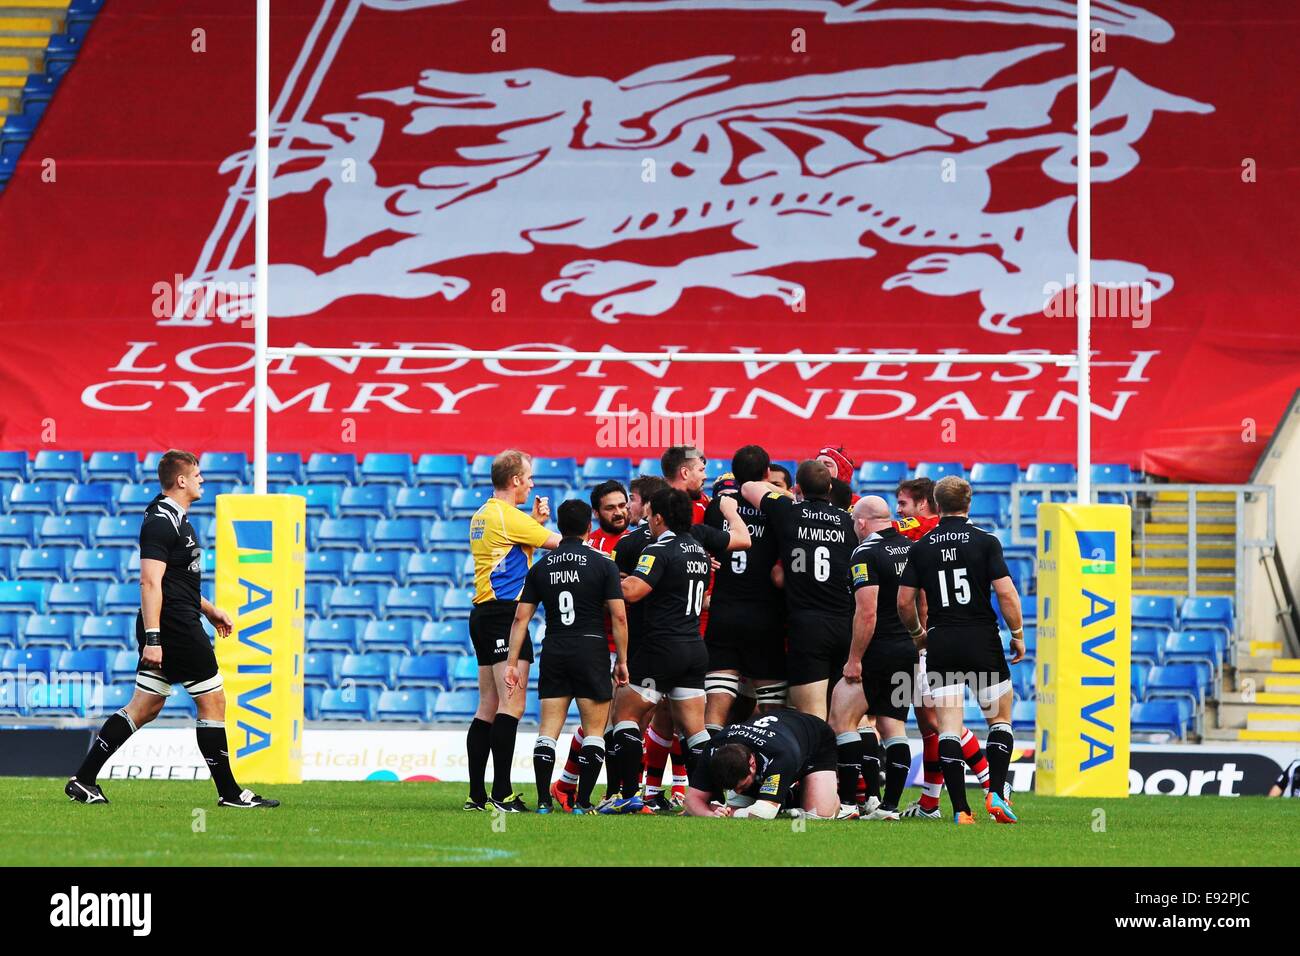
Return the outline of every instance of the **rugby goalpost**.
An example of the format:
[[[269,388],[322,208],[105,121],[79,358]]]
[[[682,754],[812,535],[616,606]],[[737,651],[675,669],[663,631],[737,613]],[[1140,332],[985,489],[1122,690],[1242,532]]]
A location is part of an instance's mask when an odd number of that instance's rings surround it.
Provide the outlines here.
[[[477,361],[554,362],[556,352],[532,351],[287,347],[268,347],[270,126],[270,0],[257,0],[256,49],[254,394],[254,494],[263,495],[267,490],[268,422],[268,367],[271,360],[299,357],[422,358]],[[1090,351],[1092,308],[1091,281],[1091,141],[1090,48],[1091,0],[1078,0],[1076,24],[1077,231],[1076,352],[1028,356],[996,353],[890,355],[889,364],[1040,364],[1077,368],[1077,502],[1091,502],[1091,412]],[[642,352],[638,353],[565,352],[565,359],[618,362],[725,363],[768,362],[781,364],[814,362],[833,364],[862,363],[863,354],[811,354]]]

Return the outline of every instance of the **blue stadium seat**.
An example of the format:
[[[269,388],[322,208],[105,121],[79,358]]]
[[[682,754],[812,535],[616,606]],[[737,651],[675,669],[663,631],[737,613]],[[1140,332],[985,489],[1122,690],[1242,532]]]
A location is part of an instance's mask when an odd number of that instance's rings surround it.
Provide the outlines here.
[[[1034,699],[1034,667],[1027,663],[1023,662],[1009,667],[1013,690],[1017,700]]]
[[[1013,463],[998,463],[976,462],[971,468],[969,481],[975,491],[1008,491],[1011,485],[1019,480],[1020,473],[1017,465]]]
[[[29,463],[27,453],[18,449],[14,451],[0,451],[0,479],[12,479],[19,482],[26,482],[29,478],[28,467]]]
[[[132,582],[124,583],[120,582],[108,585],[104,595],[101,611],[106,614],[123,613],[134,613],[139,610],[141,605],[140,586],[138,582]]]
[[[373,550],[420,551],[424,548],[425,528],[420,519],[410,518],[400,518],[396,519],[380,519],[375,526],[372,541]]]
[[[1201,673],[1195,664],[1178,664],[1152,667],[1148,672],[1146,698],[1148,700],[1183,698],[1190,701],[1193,709],[1198,708],[1204,699],[1205,683]]]
[[[641,475],[645,475],[658,477],[662,477],[661,457],[645,457],[636,467],[634,477]]]
[[[469,484],[469,465],[464,455],[456,454],[425,454],[420,457],[416,470],[415,483],[422,486],[430,485],[463,486]]]
[[[8,511],[12,514],[57,514],[62,504],[62,500],[67,484],[49,479],[14,485],[9,494]]]
[[[626,486],[632,476],[632,462],[629,458],[613,457],[589,456],[582,467],[581,475],[583,485],[593,486],[607,480],[616,480],[621,482]]]
[[[347,721],[372,721],[376,719],[375,708],[375,697],[364,686],[342,690],[336,689],[326,689],[319,700],[318,712],[320,720]]]
[[[362,518],[324,518],[315,532],[314,548],[330,548],[355,551],[369,551],[369,530],[366,520]]]
[[[402,488],[398,490],[393,507],[394,517],[426,518],[439,519],[447,516],[447,503],[452,493],[450,486],[433,485],[418,487]]]
[[[134,515],[144,511],[159,492],[154,485],[140,483],[124,485],[118,492],[116,502],[116,510],[121,513]]]
[[[478,665],[475,657],[472,653],[455,657],[451,665],[449,676],[451,685],[448,689],[453,691],[462,690],[478,691]]]
[[[2,581],[0,585],[0,612],[6,611],[10,612],[25,611],[33,613],[43,613],[49,586],[48,582],[34,581]]]
[[[103,685],[97,701],[99,714],[110,714],[127,706],[134,695],[135,688],[134,683]]]
[[[22,548],[15,548],[8,545],[0,545],[0,579],[12,579],[14,576],[14,567],[18,553],[21,553]]]
[[[520,509],[530,514],[536,498],[547,497],[553,517],[557,511],[559,504],[571,497],[577,497],[583,500],[587,500],[587,496],[581,493],[575,494],[566,486],[550,484],[535,485],[525,503]]]
[[[5,675],[8,681],[21,681],[24,677],[36,674],[47,677],[51,671],[53,653],[49,647],[37,647],[4,651],[0,658],[0,675]],[[6,680],[0,680],[0,685],[4,684]]]
[[[468,546],[469,541],[470,523],[468,519],[439,521],[435,523],[431,527],[427,545],[431,550],[451,550],[464,551]]]
[[[531,680],[531,674],[529,689],[534,693],[530,693],[523,713],[520,718],[520,726],[537,726],[540,722],[540,701],[535,692],[536,686]]]
[[[38,683],[27,688],[27,703],[29,715],[36,717],[79,717],[91,712],[97,704],[95,689],[98,685],[77,680],[61,680],[54,683]]]
[[[333,549],[309,551],[305,556],[306,581],[311,582],[327,583],[337,585],[349,583],[348,571],[351,560],[358,552]]]
[[[456,566],[457,558],[449,552],[428,552],[420,551],[411,553],[405,556],[404,579],[397,583],[420,584],[434,584],[446,587],[455,586],[459,579]]]
[[[67,579],[73,550],[61,547],[24,548],[19,554],[14,569],[15,576],[20,579],[32,581],[62,581]]]
[[[560,484],[571,487],[577,484],[578,468],[575,458],[533,458],[533,478],[535,482],[542,483]]]
[[[396,489],[392,485],[382,484],[372,484],[347,487],[342,488],[342,493],[339,499],[338,510],[339,515],[346,517],[356,516],[380,519],[391,517],[393,513],[393,501]],[[340,486],[328,486],[336,489]]]
[[[68,515],[105,515],[112,514],[115,510],[116,486],[106,482],[96,482],[94,483],[69,485],[65,491],[63,502],[63,514]]]
[[[1036,624],[1037,616],[1037,599],[1036,595],[1021,595],[1021,603],[1022,615],[1026,630],[1026,642],[1028,646],[1030,638],[1028,633],[1028,629]],[[998,609],[1000,615],[1000,605]]]
[[[32,614],[24,627],[23,644],[27,648],[40,646],[72,649],[76,642],[76,618],[69,614]]]
[[[462,587],[450,589],[443,600],[441,608],[441,615],[444,620],[468,619],[473,605],[474,588],[470,587]]]
[[[205,480],[203,487],[203,497],[191,504],[188,514],[191,516],[199,514],[211,516],[215,514],[217,497],[221,495],[235,493],[251,493],[251,487],[239,483],[220,481],[211,481]]]
[[[395,551],[379,551],[377,552],[357,552],[352,555],[348,578],[351,583],[373,583],[394,586],[402,584],[405,566],[405,556]]]
[[[84,619],[78,645],[83,648],[102,648],[115,651],[121,649],[129,651],[136,647],[134,619],[128,615],[104,615],[92,614]]]
[[[109,584],[101,581],[56,582],[52,584],[47,596],[47,610],[51,613],[84,614],[96,614]]]
[[[313,453],[308,460],[305,476],[309,483],[338,483],[351,485],[357,483],[357,467],[356,456],[352,454],[335,454]]]
[[[188,693],[178,690],[167,700],[160,716],[165,719],[187,722],[193,721],[197,716],[197,707],[192,697]]]
[[[1205,662],[1211,665],[1213,674],[1218,676],[1223,664],[1224,650],[1218,639],[1218,635],[1205,630],[1185,630],[1172,632],[1167,636],[1164,648],[1164,664]]]
[[[443,590],[436,585],[409,585],[404,587],[394,587],[389,589],[384,604],[384,615],[390,618],[417,618],[431,621],[439,619],[439,606],[443,601]]]
[[[5,514],[0,516],[0,545],[8,546],[27,547],[34,545],[36,538],[36,518],[30,514]]]
[[[0,649],[17,647],[27,615],[24,611],[16,613],[5,611],[0,611]]]
[[[427,622],[423,627],[417,639],[416,649],[422,655],[432,653],[450,653],[473,656],[473,649],[467,620]]]
[[[1151,595],[1134,595],[1131,599],[1131,620],[1133,626],[1163,626],[1171,630],[1177,626],[1177,606],[1174,597]]]
[[[1025,481],[1035,483],[1071,483],[1077,481],[1077,472],[1073,465],[1066,463],[1032,463],[1027,467]]]
[[[1131,700],[1135,703],[1146,700],[1147,680],[1151,665],[1144,662],[1135,662],[1130,664],[1131,678]]]
[[[943,477],[954,475],[965,478],[965,470],[960,462],[919,462],[917,468],[915,476],[929,478],[936,482]]]
[[[408,655],[413,653],[416,633],[416,625],[412,620],[399,618],[394,620],[372,621],[367,623],[360,639],[361,653],[384,652],[394,652]]]
[[[1131,649],[1131,660],[1135,663],[1141,662],[1148,667],[1163,663],[1162,658],[1166,638],[1172,633],[1169,629],[1164,627],[1134,626],[1132,630]]]
[[[320,703],[324,693],[324,688],[317,686],[305,686],[303,691],[304,711],[304,717],[306,721],[316,721],[320,719]]]
[[[1180,625],[1183,630],[1209,629],[1221,631],[1227,639],[1231,637],[1234,627],[1233,599],[1228,597],[1206,597],[1199,596],[1185,598],[1179,614]]]
[[[1132,733],[1152,734],[1166,733],[1181,739],[1185,734],[1185,725],[1177,702],[1172,700],[1156,700],[1132,704],[1130,727]]]
[[[197,539],[201,544],[206,542],[211,546],[215,546],[215,517],[206,515],[190,514],[189,518],[191,525],[195,530]]]
[[[1126,464],[1110,464],[1102,463],[1092,465],[1090,469],[1091,480],[1095,484],[1106,484],[1133,483],[1134,475],[1130,466]]]
[[[459,488],[454,491],[450,499],[447,512],[452,519],[470,519],[488,498],[492,497],[493,491],[491,487],[478,486],[470,488]],[[553,506],[559,503],[553,500]]]
[[[328,603],[335,586],[323,583],[309,582],[305,587],[303,606],[307,618],[320,618],[325,617],[328,611]]]
[[[0,681],[0,716],[25,716],[24,687],[12,681]]]
[[[280,493],[296,495],[304,498],[306,503],[306,514],[314,516],[333,518],[340,514],[341,487],[337,485],[316,484],[314,485],[290,485],[282,488]]]
[[[344,654],[310,650],[304,656],[303,663],[304,685],[312,686],[331,687],[338,683]]]
[[[128,682],[134,683],[135,677],[140,659],[138,649],[121,650],[112,655],[109,660],[110,666],[110,680],[115,683]]]
[[[489,454],[478,454],[472,461],[470,469],[470,481],[477,484],[491,484],[491,467],[494,456]]]
[[[472,553],[466,552],[464,553],[455,555],[461,561],[461,569],[460,584],[466,586],[472,586],[475,582],[475,578],[476,562]]]
[[[857,479],[858,485],[863,488],[875,491],[886,491],[892,494],[900,481],[910,477],[906,462],[896,461],[894,462],[864,462],[858,470]]]
[[[413,485],[415,478],[414,466],[410,455],[402,453],[385,453],[371,452],[365,456],[362,462],[360,478],[362,484],[392,484],[406,486]]]
[[[1012,706],[1012,725],[1014,731],[1032,734],[1036,728],[1036,701],[1029,699],[1015,701]]]
[[[434,708],[434,719],[439,722],[458,723],[468,723],[473,720],[478,706],[478,695],[477,690],[471,691],[456,691],[440,694]]]
[[[705,468],[706,476],[706,485],[710,486],[719,478],[730,470],[731,458],[710,458],[706,460]]]
[[[140,469],[140,473],[143,480],[147,483],[153,484],[156,480],[158,466],[164,453],[160,451],[153,451],[146,454]]]
[[[966,727],[976,733],[986,732],[988,725],[987,719],[978,704],[969,698],[965,701],[963,722]]]
[[[83,514],[47,516],[40,521],[39,538],[44,547],[66,546],[83,547],[88,546],[91,538],[91,516]]]
[[[303,477],[303,463],[300,453],[273,453],[267,455],[267,470],[268,484],[301,484]]]
[[[205,452],[200,455],[199,467],[205,482],[212,481],[232,482],[238,484],[249,483],[250,473],[247,456],[241,452]]]
[[[110,669],[108,652],[102,649],[66,650],[59,655],[55,669],[65,674],[86,674],[95,675],[103,682],[109,682]]]
[[[417,689],[410,690],[392,690],[381,693],[377,701],[376,712],[377,719],[383,721],[402,721],[426,723],[431,722],[433,706],[437,696],[435,692]]]
[[[57,481],[79,482],[82,480],[85,457],[81,451],[42,450],[37,452],[31,466],[31,477],[34,482]]]
[[[309,652],[315,653],[331,651],[337,651],[345,653],[355,653],[358,648],[358,638],[361,622],[354,618],[313,619],[307,626],[306,643]]]
[[[397,660],[398,655],[382,653],[344,655],[340,672],[340,683],[351,681],[357,687],[391,688],[395,683]]]
[[[977,525],[984,527],[992,527],[1003,526],[1009,523],[1007,516],[1008,504],[1007,497],[999,494],[988,492],[974,495],[972,499],[969,514],[970,520]]]
[[[380,616],[382,596],[386,590],[382,585],[367,584],[338,586],[330,592],[329,602],[329,612],[331,617],[366,617],[377,620]]]
[[[397,689],[435,689],[441,691],[451,690],[450,662],[453,658],[449,655],[435,654],[406,657],[399,662],[396,685]],[[459,661],[467,658],[455,657]]]

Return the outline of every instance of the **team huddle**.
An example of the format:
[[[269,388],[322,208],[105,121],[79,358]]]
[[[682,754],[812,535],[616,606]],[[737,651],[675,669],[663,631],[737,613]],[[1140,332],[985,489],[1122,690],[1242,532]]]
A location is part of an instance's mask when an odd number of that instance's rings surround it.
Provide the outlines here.
[[[840,448],[824,447],[792,476],[758,445],[743,446],[705,497],[706,458],[692,446],[673,446],[661,456],[662,475],[603,482],[589,498],[560,503],[552,533],[548,501],[536,497],[531,516],[521,510],[533,485],[531,459],[521,451],[504,451],[492,463],[494,494],[470,521],[476,592],[469,625],[479,667],[480,703],[467,735],[471,791],[464,809],[524,812],[528,807],[509,783],[517,730],[525,706],[534,654],[528,626],[539,607],[545,614],[545,639],[539,667],[540,730],[533,755],[539,813],[654,813],[771,818],[784,811],[821,819],[941,819],[939,795],[946,787],[957,824],[974,823],[965,784],[968,767],[984,789],[984,809],[998,823],[1016,823],[1006,780],[1013,747],[1010,673],[990,595],[995,595],[1011,635],[1012,664],[1025,654],[1019,599],[996,537],[968,522],[971,487],[960,477],[906,480],[898,485],[896,508],[880,496],[855,497],[848,482],[854,467]],[[912,709],[924,739],[921,799],[900,810],[912,758],[905,726]],[[581,722],[557,781],[557,737],[575,700]],[[984,748],[962,723],[968,689],[990,722]],[[607,780],[603,800],[593,800],[602,767]],[[489,759],[494,767],[491,793],[485,781]]]

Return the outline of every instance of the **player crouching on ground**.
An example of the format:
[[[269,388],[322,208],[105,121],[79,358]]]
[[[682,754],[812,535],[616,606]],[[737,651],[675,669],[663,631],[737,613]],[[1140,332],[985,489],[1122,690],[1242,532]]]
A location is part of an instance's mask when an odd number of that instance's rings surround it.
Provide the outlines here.
[[[791,799],[791,788],[799,784],[799,807],[809,819],[836,819],[840,812],[836,770],[837,758],[835,736],[826,722],[817,717],[793,711],[782,711],[726,727],[710,744],[704,755],[695,763],[685,801],[686,815],[698,816],[774,818]],[[714,803],[715,796],[721,802],[728,791],[735,791],[730,801]]]

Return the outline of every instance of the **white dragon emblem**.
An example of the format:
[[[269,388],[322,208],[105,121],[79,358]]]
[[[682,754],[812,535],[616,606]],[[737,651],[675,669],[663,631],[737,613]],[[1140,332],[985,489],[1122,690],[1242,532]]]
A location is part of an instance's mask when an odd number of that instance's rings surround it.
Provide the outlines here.
[[[1050,116],[1057,97],[1074,90],[1073,72],[1031,84],[998,81],[1013,67],[1066,50],[1057,42],[951,58],[737,84],[722,72],[731,56],[706,56],[650,66],[617,80],[534,69],[474,73],[423,70],[413,86],[361,93],[358,100],[383,100],[407,110],[401,136],[416,137],[454,128],[492,131],[492,142],[456,149],[457,161],[429,166],[413,182],[381,187],[373,162],[385,136],[384,120],[359,109],[275,126],[272,168],[296,167],[272,176],[271,199],[326,185],[324,255],[347,260],[321,274],[293,262],[270,265],[271,316],[309,315],[349,295],[456,299],[470,286],[465,278],[428,269],[476,255],[526,254],[545,244],[597,250],[633,239],[650,241],[709,231],[717,250],[666,264],[589,257],[571,261],[537,291],[549,303],[573,296],[591,299],[590,313],[603,323],[668,312],[687,289],[712,289],[749,299],[772,296],[798,309],[805,290],[781,271],[793,263],[872,259],[883,243],[922,252],[902,273],[881,277],[862,267],[858,281],[939,296],[978,295],[982,329],[1019,334],[1018,319],[1042,314],[1052,289],[1070,285],[1077,258],[1070,238],[1076,137]],[[1140,160],[1135,147],[1158,112],[1210,113],[1213,106],[1156,89],[1123,68],[1103,67],[1093,75],[1105,88],[1093,110],[1094,183],[1109,182],[1130,172]],[[1043,176],[1055,197],[1033,208],[1013,208],[993,191],[991,169],[1027,155],[1021,175]],[[1093,262],[1094,283],[1133,287],[1149,302],[1172,289],[1173,277],[1136,262],[1100,259]],[[197,286],[252,282],[252,267],[199,271],[188,280]],[[251,296],[227,298],[216,311],[227,322],[252,314]],[[348,249],[385,230],[403,237],[348,260]],[[223,174],[251,162],[246,150],[225,160]],[[350,160],[355,176],[346,181],[339,171]]]

